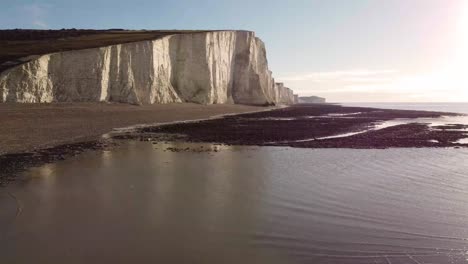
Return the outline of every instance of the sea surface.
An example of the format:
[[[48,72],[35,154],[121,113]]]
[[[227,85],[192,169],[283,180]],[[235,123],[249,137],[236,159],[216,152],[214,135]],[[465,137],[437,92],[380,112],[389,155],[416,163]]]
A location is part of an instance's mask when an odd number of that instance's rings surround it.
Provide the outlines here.
[[[407,263],[468,263],[468,149],[396,149],[374,150],[332,149],[300,149],[277,147],[248,147],[185,143],[158,143],[129,141],[111,150],[91,151],[66,160],[27,170],[16,183],[0,189],[0,263],[338,263],[382,263],[386,264]],[[467,104],[457,105],[420,106],[397,104],[387,108],[428,110],[468,112]],[[172,148],[186,150],[172,152]]]
[[[446,112],[461,113],[468,114],[468,102],[454,103],[442,103],[444,102],[438,103],[400,103],[397,102],[393,103],[343,103],[344,106],[356,106],[369,107],[391,109],[412,110],[416,110],[437,111]]]

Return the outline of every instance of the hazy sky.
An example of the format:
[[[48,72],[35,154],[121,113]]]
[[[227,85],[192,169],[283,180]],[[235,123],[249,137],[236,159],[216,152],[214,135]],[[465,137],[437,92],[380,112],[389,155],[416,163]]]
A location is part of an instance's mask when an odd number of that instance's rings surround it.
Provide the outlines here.
[[[283,81],[301,95],[317,95],[326,97],[331,101],[468,101],[468,83],[465,79],[468,68],[468,0],[319,0],[297,1],[271,0],[267,1],[249,0],[176,1],[140,0],[72,0],[47,0],[37,1],[15,0],[0,0],[0,28],[117,28],[140,29],[243,29],[255,31],[266,43],[270,67],[278,81]]]

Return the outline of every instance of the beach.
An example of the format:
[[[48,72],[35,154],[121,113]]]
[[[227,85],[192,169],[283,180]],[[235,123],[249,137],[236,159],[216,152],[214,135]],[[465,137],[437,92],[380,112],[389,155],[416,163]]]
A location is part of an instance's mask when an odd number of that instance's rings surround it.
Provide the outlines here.
[[[468,1],[368,1],[364,0],[342,1],[64,1],[42,0],[34,1],[8,1],[0,11],[0,201],[0,264],[110,264],[468,264],[468,31]]]
[[[264,110],[269,108],[252,106],[227,104],[211,105],[204,105],[188,103],[159,104],[140,106],[126,104],[86,103],[55,103],[53,104],[0,104],[0,155],[10,153],[19,153],[73,143],[90,141],[98,139],[104,134],[109,132],[113,129],[141,124],[159,123],[208,118],[217,115],[241,113]]]
[[[399,263],[466,263],[467,211],[465,199],[468,148],[454,140],[466,135],[466,116],[443,109],[439,112],[416,110],[410,111],[334,105],[300,105],[284,108],[267,108],[225,105],[204,106],[183,104],[148,107],[117,105],[74,104],[70,105],[16,105],[9,117],[16,116],[8,127],[20,127],[26,142],[39,149],[21,146],[28,151],[0,155],[2,186],[0,190],[0,253],[5,262],[70,263],[150,263],[154,262],[189,263],[330,263],[342,264]],[[43,128],[39,138],[48,139],[48,146],[34,145],[36,133],[26,133],[28,125]],[[59,142],[47,133],[47,126],[55,127],[63,136]],[[87,134],[76,141],[66,137],[66,133]],[[401,135],[390,142],[384,139],[392,131]],[[60,122],[70,117],[70,127]],[[320,141],[328,147],[316,147]]]
[[[468,125],[466,116],[460,113],[408,110],[383,109],[364,107],[353,107],[330,104],[300,104],[287,107],[261,107],[238,105],[215,105],[175,104],[144,106],[138,106],[115,104],[73,104],[11,105],[5,104],[2,108],[0,135],[2,149],[0,179],[0,186],[15,181],[17,174],[26,169],[67,159],[88,150],[105,150],[129,140],[160,142],[186,142],[205,143],[235,146],[283,146],[303,148],[358,148],[363,149],[449,147],[467,147]],[[188,151],[196,152],[205,151],[210,149],[171,148],[170,151]]]

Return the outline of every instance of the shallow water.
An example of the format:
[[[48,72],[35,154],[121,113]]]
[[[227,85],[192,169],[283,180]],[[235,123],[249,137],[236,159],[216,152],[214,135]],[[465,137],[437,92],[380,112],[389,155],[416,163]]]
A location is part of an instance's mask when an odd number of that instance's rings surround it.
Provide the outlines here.
[[[468,263],[468,150],[464,149],[390,149],[386,150],[316,149],[301,149],[270,147],[230,147],[180,143],[167,145],[144,142],[129,142],[113,150],[100,152],[89,152],[67,160],[27,170],[18,182],[0,190],[0,255],[3,263],[341,263]],[[191,148],[197,151],[166,151],[170,146],[179,149]],[[203,152],[209,148],[216,151]]]

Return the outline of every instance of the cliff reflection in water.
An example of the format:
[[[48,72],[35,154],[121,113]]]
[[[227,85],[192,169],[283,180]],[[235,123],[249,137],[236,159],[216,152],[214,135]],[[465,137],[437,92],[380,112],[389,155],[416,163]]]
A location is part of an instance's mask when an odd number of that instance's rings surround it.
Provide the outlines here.
[[[234,147],[205,144],[177,143],[159,144],[131,141],[116,149],[100,152],[89,152],[71,159],[29,170],[19,184],[13,184],[0,190],[0,203],[3,209],[1,230],[0,253],[5,263],[38,261],[47,262],[65,262],[78,259],[86,263],[131,262],[201,263],[409,263],[414,260],[421,263],[466,263],[468,216],[467,194],[468,152],[463,149],[404,149],[370,150],[334,149],[326,150],[259,147]],[[22,212],[17,216],[17,206],[9,194],[18,199]]]

